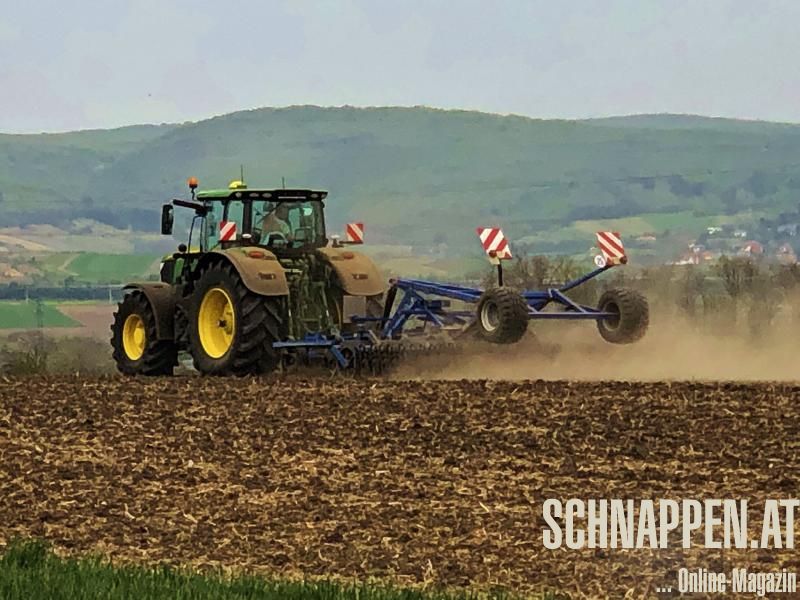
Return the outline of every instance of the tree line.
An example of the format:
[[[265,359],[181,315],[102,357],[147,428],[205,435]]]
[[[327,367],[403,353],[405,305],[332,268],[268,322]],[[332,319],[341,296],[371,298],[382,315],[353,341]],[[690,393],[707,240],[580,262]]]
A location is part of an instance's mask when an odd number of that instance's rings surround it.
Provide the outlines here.
[[[39,299],[43,300],[64,301],[108,301],[110,296],[113,301],[119,301],[123,294],[122,286],[67,286],[24,286],[14,283],[0,285],[0,301],[26,301]]]

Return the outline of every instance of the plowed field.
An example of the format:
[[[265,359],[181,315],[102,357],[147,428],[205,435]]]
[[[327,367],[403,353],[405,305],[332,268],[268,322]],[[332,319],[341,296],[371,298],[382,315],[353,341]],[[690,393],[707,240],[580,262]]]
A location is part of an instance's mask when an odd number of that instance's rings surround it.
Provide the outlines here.
[[[582,598],[652,595],[655,584],[674,583],[677,567],[800,569],[797,550],[545,550],[542,544],[541,502],[546,498],[743,498],[754,504],[767,497],[796,497],[800,480],[800,386],[761,384],[505,382],[462,381],[403,382],[308,379],[270,380],[218,380],[189,377],[157,380],[83,379],[0,380],[0,542],[15,536],[44,537],[67,552],[99,551],[118,560],[171,562],[200,567],[220,566],[288,576],[327,576],[486,589],[498,586],[522,593],[552,588]]]

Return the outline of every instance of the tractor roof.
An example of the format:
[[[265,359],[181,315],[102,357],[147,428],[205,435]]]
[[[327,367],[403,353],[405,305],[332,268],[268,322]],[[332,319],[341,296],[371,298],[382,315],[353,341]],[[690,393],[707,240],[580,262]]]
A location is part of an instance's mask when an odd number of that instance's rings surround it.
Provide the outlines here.
[[[221,200],[231,198],[239,199],[250,198],[254,198],[269,199],[277,202],[281,201],[312,200],[320,200],[326,198],[328,193],[327,191],[303,189],[273,189],[251,188],[240,188],[236,189],[223,189],[199,191],[196,195],[197,199],[202,200]]]

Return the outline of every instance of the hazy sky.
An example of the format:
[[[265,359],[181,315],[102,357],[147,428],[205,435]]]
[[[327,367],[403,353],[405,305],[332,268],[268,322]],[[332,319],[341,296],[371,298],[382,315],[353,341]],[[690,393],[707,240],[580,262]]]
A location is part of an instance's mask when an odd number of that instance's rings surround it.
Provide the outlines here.
[[[648,112],[675,112],[800,122],[800,1],[711,0],[539,1],[528,0],[328,1],[311,2],[188,0],[0,0],[0,132],[18,132],[106,127],[135,123],[195,120],[240,109],[297,104],[342,105],[432,105],[543,117],[585,117]]]

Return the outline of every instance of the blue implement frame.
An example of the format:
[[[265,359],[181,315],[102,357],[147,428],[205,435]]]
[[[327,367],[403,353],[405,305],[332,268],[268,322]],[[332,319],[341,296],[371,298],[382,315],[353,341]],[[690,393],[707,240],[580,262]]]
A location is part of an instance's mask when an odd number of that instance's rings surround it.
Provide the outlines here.
[[[484,293],[483,289],[459,285],[438,283],[424,280],[399,278],[390,281],[391,287],[387,296],[388,307],[384,317],[351,316],[350,321],[361,326],[356,334],[340,335],[310,334],[301,339],[273,343],[274,348],[293,349],[302,349],[312,356],[329,354],[341,368],[347,368],[352,361],[352,348],[376,345],[385,340],[397,340],[405,335],[412,336],[424,335],[432,331],[455,332],[463,331],[476,317],[476,310],[455,310],[450,308],[451,299],[468,304],[477,304]],[[526,290],[521,293],[528,306],[529,319],[570,320],[598,320],[618,316],[586,305],[579,304],[568,297],[567,292],[610,269],[614,265],[606,265],[555,288],[540,290]],[[422,325],[412,330],[405,327],[411,319]],[[395,309],[393,305],[399,290],[403,295]],[[379,328],[368,330],[363,326],[379,323]],[[557,310],[544,310],[557,305]]]
[[[441,284],[417,279],[397,279],[392,282],[396,289],[403,291],[403,297],[397,308],[383,324],[380,338],[398,338],[408,320],[413,318],[431,323],[436,327],[443,328],[453,325],[463,326],[475,318],[475,311],[447,311],[448,304],[439,299],[430,299],[426,296],[433,296],[455,300],[467,303],[477,303],[484,291],[483,289],[449,284]],[[617,316],[592,307],[576,303],[567,296],[567,292],[610,269],[612,264],[596,269],[557,288],[548,288],[544,290],[527,290],[521,293],[528,305],[529,319],[597,320]],[[560,310],[544,310],[551,305],[560,305]]]

